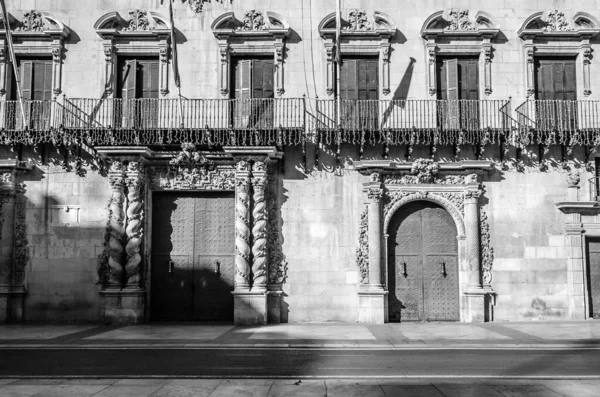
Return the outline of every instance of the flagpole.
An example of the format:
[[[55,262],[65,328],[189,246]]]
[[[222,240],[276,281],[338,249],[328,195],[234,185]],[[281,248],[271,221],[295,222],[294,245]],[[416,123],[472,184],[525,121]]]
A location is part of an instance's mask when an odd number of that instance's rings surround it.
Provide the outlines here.
[[[177,55],[176,42],[174,21],[173,12],[173,0],[169,0],[169,11],[171,27],[171,37],[172,65],[174,76],[175,84],[177,88],[178,96],[178,101],[180,117],[180,127],[183,128],[184,126],[184,121],[182,100],[180,78],[178,68]]]
[[[341,110],[340,106],[341,102],[340,94],[341,90],[340,89],[341,59],[341,45],[340,41],[341,31],[341,0],[337,0],[336,3],[336,56],[336,86],[337,108],[337,127],[339,128],[341,125]]]
[[[13,45],[12,34],[10,27],[10,23],[8,17],[7,8],[6,10],[5,0],[0,0],[0,4],[2,8],[3,17],[6,34],[12,66],[13,72],[15,75],[16,86],[17,90],[17,94],[20,105],[23,122],[23,126],[26,127],[27,125],[26,119],[24,111],[23,101],[19,78],[17,71],[17,65],[16,58]]]

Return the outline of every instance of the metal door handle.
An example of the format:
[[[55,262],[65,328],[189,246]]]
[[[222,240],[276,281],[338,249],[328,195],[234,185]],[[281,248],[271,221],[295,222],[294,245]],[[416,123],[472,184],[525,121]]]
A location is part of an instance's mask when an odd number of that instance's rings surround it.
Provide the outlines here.
[[[406,262],[403,262],[403,268],[402,275],[406,278],[408,274],[407,273],[407,266]]]
[[[173,269],[174,265],[173,261],[169,260],[168,263],[168,274],[171,275],[173,273]]]
[[[220,269],[220,261],[216,260],[215,262],[214,275],[218,277],[221,274]]]
[[[448,276],[447,275],[446,269],[446,265],[445,261],[442,261],[441,264],[441,272],[444,277]]]

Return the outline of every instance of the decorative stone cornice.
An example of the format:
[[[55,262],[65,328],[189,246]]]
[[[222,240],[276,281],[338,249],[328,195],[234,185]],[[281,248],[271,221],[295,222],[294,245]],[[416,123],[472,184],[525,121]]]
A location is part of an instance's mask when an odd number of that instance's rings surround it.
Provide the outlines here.
[[[576,12],[571,16],[560,10],[554,9],[537,12],[529,16],[523,23],[516,33],[523,39],[531,39],[544,36],[560,36],[566,38],[590,39],[600,32],[600,23],[597,18],[590,14],[585,12]]]
[[[170,33],[170,24],[167,18],[155,12],[137,9],[128,11],[128,18],[123,18],[119,13],[115,11],[107,13],[102,16],[95,22],[94,27],[98,35],[105,39],[109,39],[117,35],[133,36],[140,35],[144,36],[151,35],[162,35]]]
[[[490,39],[496,36],[499,31],[499,26],[495,23],[494,19],[490,14],[480,11],[473,14],[467,9],[461,9],[459,10],[452,9],[435,12],[428,17],[422,26],[421,31],[421,36],[429,40],[434,40],[439,37],[449,36],[454,37],[469,37],[478,36]]]

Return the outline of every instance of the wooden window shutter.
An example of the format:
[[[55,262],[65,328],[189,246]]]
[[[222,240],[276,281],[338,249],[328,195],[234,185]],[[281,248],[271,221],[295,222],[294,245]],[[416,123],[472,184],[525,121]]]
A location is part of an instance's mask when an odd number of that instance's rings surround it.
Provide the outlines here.
[[[379,84],[378,74],[379,60],[368,60],[367,63],[367,99],[372,100],[378,100],[378,82]]]
[[[158,80],[159,78],[159,65],[158,61],[138,61],[139,69],[140,72],[138,78],[141,78],[141,98],[158,98],[159,88]]]
[[[236,64],[235,75],[235,89],[234,94],[236,99],[247,99],[251,98],[252,81],[251,77],[252,69],[252,60],[241,60]]]
[[[27,100],[31,100],[33,95],[32,88],[33,90],[33,62],[29,61],[21,62],[20,67],[20,80],[23,99]]]
[[[574,60],[570,61],[565,61],[564,66],[564,100],[576,100],[576,68],[575,61]]]
[[[341,67],[340,86],[340,98],[343,99],[354,100],[358,99],[358,60],[347,60],[342,63]]]
[[[252,98],[274,98],[274,60],[253,60],[252,63]]]
[[[459,96],[460,99],[477,100],[479,99],[478,76],[478,61],[472,60],[467,60],[462,66],[462,78],[463,86],[461,90],[461,96]]]
[[[136,99],[137,74],[138,64],[136,60],[129,60],[124,63],[122,74],[123,78],[121,83],[122,89],[122,99]]]
[[[44,77],[43,100],[51,100],[52,98],[52,72],[53,66],[52,61],[47,61],[45,62],[44,63]]]
[[[445,60],[444,64],[446,72],[446,99],[451,100],[458,100],[458,64],[457,59],[452,59],[450,60]]]

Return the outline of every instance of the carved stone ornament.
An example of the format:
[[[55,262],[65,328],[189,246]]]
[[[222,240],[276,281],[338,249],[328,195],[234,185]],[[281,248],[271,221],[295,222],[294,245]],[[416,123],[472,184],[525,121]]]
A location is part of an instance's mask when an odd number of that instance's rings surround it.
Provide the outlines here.
[[[0,183],[10,183],[12,180],[12,173],[8,172],[2,172],[4,173],[0,173]]]
[[[576,171],[572,171],[568,173],[567,177],[567,181],[568,187],[579,187],[579,186],[581,179],[580,173]]]
[[[252,171],[255,172],[266,172],[267,170],[267,166],[265,162],[263,161],[254,161],[252,165]]]
[[[30,258],[28,243],[26,236],[26,226],[25,209],[23,203],[15,203],[15,223],[14,246],[14,254],[15,262],[12,282],[14,286],[23,285],[25,274],[25,268]]]
[[[348,24],[345,26],[343,26],[343,30],[360,31],[368,31],[373,30],[372,24],[369,22],[366,11],[362,10],[354,9],[349,12],[348,20]]]
[[[61,48],[55,47],[56,48],[52,48],[52,58],[54,63],[60,63],[62,58],[62,50]]]
[[[361,284],[369,284],[369,255],[368,232],[368,206],[365,206],[362,212],[360,217],[358,247],[356,250],[356,263],[360,273],[361,277]]]
[[[165,47],[161,47],[159,50],[159,57],[161,62],[164,63],[168,63],[168,49]]]
[[[267,30],[268,28],[265,18],[262,12],[257,10],[250,10],[245,12],[241,25],[236,28],[236,30],[241,31],[260,31]]]
[[[411,174],[416,176],[420,183],[429,183],[433,182],[435,176],[439,171],[439,167],[438,163],[432,160],[428,159],[419,159],[414,161],[411,168]]]
[[[127,22],[127,26],[122,30],[127,31],[145,31],[154,29],[150,26],[150,22],[147,15],[147,11],[138,9],[134,9],[136,10],[129,11],[129,18]]]
[[[45,21],[41,12],[36,10],[31,10],[23,14],[24,16],[19,26],[14,31],[20,31],[41,32],[50,28],[46,26]]]
[[[451,31],[468,31],[475,30],[476,27],[470,19],[468,10],[464,9],[465,10],[450,10],[449,14],[449,25],[444,30]]]
[[[282,248],[282,239],[278,220],[279,216],[278,205],[276,196],[273,191],[268,191],[267,198],[268,205],[267,216],[267,242],[268,264],[269,269],[268,274],[268,278],[269,284],[278,284],[285,283],[287,278],[288,264]]]
[[[454,206],[448,211],[456,210],[460,217],[462,217],[464,213],[464,207],[465,195],[461,192],[437,192],[433,193],[424,191],[417,192],[395,191],[396,192],[389,193],[384,196],[384,207],[383,211],[385,217],[398,202],[414,196],[415,199],[423,199],[428,198],[435,202],[436,197],[439,197],[451,203]]]
[[[184,3],[187,1],[188,5],[189,3],[189,7],[194,13],[198,14],[202,12],[205,3],[210,3],[213,1],[211,0],[182,0],[182,3]],[[225,0],[213,0],[216,2],[223,4]],[[233,0],[230,0],[231,4]]]
[[[382,181],[381,174],[376,172],[374,172],[370,174],[370,181],[373,182],[380,182]]]
[[[192,167],[184,167],[175,169],[172,167],[167,168],[153,167],[150,172],[150,185],[152,189],[157,190],[235,190],[235,171],[232,167],[226,166],[216,166],[214,170],[204,166],[194,166]]]
[[[591,62],[592,57],[593,59],[592,50],[593,52],[592,48],[588,47],[585,48],[581,50],[582,57],[583,59],[582,60],[584,65],[589,65]]]
[[[382,199],[383,195],[383,190],[379,188],[370,188],[368,191],[368,199],[371,201],[378,201]]]
[[[105,62],[108,63],[112,63],[112,58],[113,50],[112,46],[105,46],[104,48]]]
[[[573,31],[574,29],[571,25],[567,20],[563,11],[555,9],[552,10],[548,11],[547,16],[541,18],[541,21],[545,23],[545,26],[541,29],[546,32],[558,32]]]
[[[474,184],[478,183],[478,174],[469,174],[467,175],[443,175],[434,177],[429,183],[444,185],[451,185]],[[385,184],[392,185],[409,185],[422,183],[418,176],[410,175],[387,175],[384,180]]]
[[[492,280],[492,271],[494,256],[494,252],[490,242],[490,236],[488,220],[487,216],[483,208],[480,208],[480,225],[481,247],[480,253],[481,257],[482,276],[482,280],[484,285],[490,285]]]
[[[484,60],[484,61],[486,64],[491,63],[492,57],[492,48],[490,47],[486,47],[482,48],[482,53]]]
[[[470,190],[464,193],[465,199],[465,200],[474,199],[476,200],[480,198],[481,192],[479,191],[472,191]]]
[[[251,169],[250,163],[244,160],[240,160],[242,161],[237,162],[236,166],[236,170],[242,172],[249,172]]]

